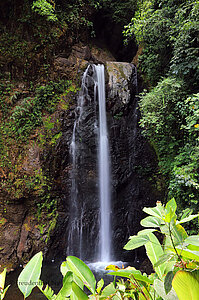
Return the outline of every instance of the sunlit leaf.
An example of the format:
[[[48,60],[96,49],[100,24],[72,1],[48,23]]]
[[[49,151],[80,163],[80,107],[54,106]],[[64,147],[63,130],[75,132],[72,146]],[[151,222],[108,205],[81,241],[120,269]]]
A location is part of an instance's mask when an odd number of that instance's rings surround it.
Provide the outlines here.
[[[176,224],[180,224],[183,223],[188,222],[199,216],[199,214],[194,214],[196,215],[191,215],[180,220],[181,221],[176,221]]]
[[[148,236],[144,235],[139,235],[141,236],[134,236],[130,237],[130,241],[128,241],[128,242],[124,247],[125,250],[132,250],[140,247],[144,245],[148,242],[149,242],[149,240]]]
[[[62,263],[60,268],[61,274],[62,272],[63,278],[67,273],[68,271],[72,271],[68,265],[66,261],[65,261],[63,262]],[[74,273],[73,276],[73,280],[82,290],[84,285],[81,279],[77,276]]]
[[[183,258],[188,259],[195,260],[199,262],[199,251],[195,251],[187,249],[182,250],[181,248],[177,246],[178,247],[175,247],[177,252],[179,252],[177,253],[183,257]],[[173,250],[172,248],[171,251],[175,252],[174,248]]]
[[[155,227],[160,227],[161,223],[161,220],[158,218],[151,216],[149,216],[147,217],[142,220],[141,220],[140,224],[144,227],[152,227],[157,228]]]
[[[133,268],[129,268],[127,269],[122,269],[115,272],[110,272],[109,275],[119,276],[122,277],[131,278],[135,278],[137,280],[145,282],[151,284],[153,283],[153,280],[148,278],[146,275],[142,275],[141,271],[137,270],[136,270]]]
[[[82,261],[78,258],[73,256],[69,256],[68,255],[67,260],[68,265],[73,273],[83,281],[83,282],[92,293],[95,293],[96,282],[95,278],[93,274],[87,265]]]
[[[167,253],[165,254],[163,254],[163,255],[159,257],[159,259],[154,265],[154,267],[157,267],[171,259],[174,255],[175,254]]]
[[[52,289],[47,284],[44,289],[43,286],[44,288],[44,286],[43,282],[40,280],[37,286],[43,294],[44,294],[46,298],[50,300],[54,300],[56,297],[56,295]]]
[[[100,293],[103,286],[104,286],[104,281],[102,277],[98,282],[97,285],[97,293]]]
[[[144,206],[143,211],[146,213],[152,216],[154,216],[158,218],[162,219],[162,217],[164,213],[164,208],[163,206],[159,204],[160,205],[158,205],[155,207],[145,207]]]
[[[199,235],[193,235],[188,237],[187,237],[184,242],[190,244],[197,246],[199,246]]]
[[[111,283],[104,288],[102,292],[102,297],[107,297],[104,299],[109,299],[108,297],[116,292],[116,287],[115,289],[114,284],[113,282]]]
[[[40,252],[33,256],[33,257],[28,263],[25,267],[20,274],[18,278],[18,286],[21,292],[23,293],[24,297],[25,298],[29,296],[32,291],[32,290],[38,283],[40,277],[42,264],[43,256],[42,257],[42,252]]]
[[[179,300],[191,299],[192,300],[199,300],[199,275],[198,271],[194,272],[178,271],[175,275],[173,281],[172,280],[172,285],[178,296]]]
[[[140,231],[136,234],[139,235],[147,235],[152,232],[156,231],[156,229],[145,229]]]
[[[172,288],[170,292],[167,294],[166,294],[164,286],[164,283],[160,280],[156,279],[154,282],[154,288],[158,295],[164,300],[178,300],[178,298],[174,289]]]
[[[72,282],[72,290],[73,292],[77,298],[78,300],[82,299],[80,300],[87,300],[88,298],[88,297],[80,287],[74,282]]]
[[[153,265],[154,266],[156,262],[157,262],[164,253],[162,247],[160,243],[156,237],[153,233],[150,233],[149,236],[150,242],[145,245],[146,251],[148,256],[150,260]],[[164,263],[157,267],[155,267],[155,270],[161,279],[164,274],[165,265]]]
[[[72,272],[68,271],[63,280],[63,285],[57,296],[59,297],[60,296],[64,299],[66,297],[70,296],[72,288],[73,276]]]

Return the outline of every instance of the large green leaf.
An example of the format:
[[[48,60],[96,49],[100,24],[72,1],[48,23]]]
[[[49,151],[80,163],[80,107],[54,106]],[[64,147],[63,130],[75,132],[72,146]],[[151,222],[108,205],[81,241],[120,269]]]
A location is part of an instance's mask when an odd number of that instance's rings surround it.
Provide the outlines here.
[[[66,275],[68,271],[72,271],[66,261],[62,262],[60,269],[61,272],[63,276],[64,278],[65,276]],[[73,276],[73,280],[82,290],[84,285],[81,279],[77,276],[74,273]]]
[[[103,286],[104,286],[104,281],[102,277],[98,282],[97,285],[97,293],[100,293]]]
[[[137,270],[133,269],[135,268],[129,267],[125,269],[121,269],[119,270],[114,272],[110,272],[109,275],[111,275],[123,277],[128,278],[133,278],[133,276],[136,280],[144,282],[151,284],[153,283],[153,280],[148,278],[147,275],[142,275],[141,271]]]
[[[116,287],[115,289],[114,284],[113,282],[111,283],[104,288],[101,295],[103,296],[101,297],[106,297],[103,299],[109,299],[109,296],[113,295],[116,291]]]
[[[194,245],[195,246],[199,246],[199,235],[194,235],[187,237],[184,242],[190,244]]]
[[[33,288],[38,284],[41,272],[42,262],[43,259],[42,252],[40,252],[33,256],[33,257],[28,263],[25,267],[20,274],[18,278],[18,286],[21,292],[23,293],[24,297],[25,298],[29,296],[32,291]]]
[[[189,259],[194,260],[198,262],[199,262],[199,251],[195,251],[187,249],[183,249],[182,251],[182,248],[177,246],[178,247],[175,247],[178,254],[182,256],[185,259]],[[175,252],[175,249],[171,249],[171,251]]]
[[[198,271],[194,272],[178,271],[175,275],[173,281],[172,280],[172,285],[179,299],[180,300],[199,300],[199,273]]]
[[[140,247],[144,245],[148,242],[149,242],[149,239],[147,235],[141,235],[139,236],[131,236],[129,241],[128,242],[124,247],[125,250],[132,250]]]
[[[151,233],[147,236],[149,236],[150,242],[148,242],[145,246],[147,254],[150,260],[154,267],[155,263],[157,263],[160,258],[164,253],[162,247],[160,243],[156,237],[153,233]],[[163,274],[164,276],[165,263],[164,263],[159,266],[155,267],[155,270],[159,277],[162,278]]]
[[[174,254],[170,253],[165,253],[167,254],[163,254],[163,255],[159,257],[159,259],[154,265],[154,267],[157,267],[166,262],[170,260],[174,257]]]
[[[183,244],[185,239],[187,238],[187,234],[183,227],[180,224],[170,223],[170,225],[166,226],[168,225],[162,226],[161,227],[161,232],[165,235],[164,248],[165,252],[171,251],[170,250],[172,247],[173,249],[173,242],[175,246]],[[170,226],[170,230],[169,231],[169,226]],[[172,234],[172,238],[171,240],[171,236]]]
[[[78,300],[87,300],[88,298],[88,297],[80,287],[74,282],[72,282],[72,290]]]
[[[181,221],[176,221],[176,224],[180,224],[183,223],[188,222],[199,216],[199,214],[194,214],[196,215],[191,215],[180,220]]]
[[[164,286],[166,294],[168,294],[172,288],[172,281],[174,277],[174,275],[173,271],[169,271],[166,275],[164,281]]]
[[[166,294],[164,286],[164,283],[160,280],[156,279],[154,282],[154,288],[157,293],[161,298],[159,299],[170,300],[178,300],[178,298],[174,289],[171,289],[169,293],[167,294]]]
[[[0,287],[2,291],[4,289],[6,274],[6,268],[4,268],[3,272],[0,273]]]
[[[58,294],[58,297],[65,299],[66,297],[70,296],[72,290],[73,274],[73,273],[69,271],[65,276],[63,280],[63,285],[61,289]]]
[[[165,209],[164,208],[161,204],[162,203],[158,203],[156,207],[145,207],[144,206],[143,211],[146,213],[152,216],[154,216],[158,218],[162,219],[162,218],[164,214]]]
[[[151,227],[153,228],[160,227],[161,224],[161,220],[158,218],[153,216],[149,216],[147,217],[142,220],[141,220],[140,224],[144,227]]]
[[[95,293],[96,283],[95,277],[87,265],[82,261],[78,258],[73,256],[69,256],[68,255],[67,260],[68,265],[73,273],[82,280],[82,281],[86,286],[93,294]]]
[[[176,219],[175,210],[176,212],[177,206],[176,202],[174,198],[173,198],[168,202],[167,203],[165,209],[166,214],[165,215],[164,221],[169,223],[169,221],[170,223],[172,219]]]
[[[158,230],[154,229],[148,228],[150,229],[144,229],[138,232],[137,234],[138,236],[143,235],[147,235],[152,232],[156,231]],[[130,237],[131,239],[131,236]]]

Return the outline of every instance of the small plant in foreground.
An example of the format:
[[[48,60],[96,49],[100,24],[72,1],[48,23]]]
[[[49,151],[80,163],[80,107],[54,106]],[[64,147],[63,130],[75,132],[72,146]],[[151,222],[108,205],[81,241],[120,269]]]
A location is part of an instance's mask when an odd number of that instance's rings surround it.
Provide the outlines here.
[[[63,276],[63,285],[57,295],[54,292],[47,284],[44,288],[44,285],[40,278],[43,257],[41,252],[37,253],[29,262],[21,273],[18,279],[18,286],[26,299],[36,285],[44,295],[50,300],[57,300],[70,299],[74,300],[95,299],[103,299],[124,300],[128,299],[139,300],[147,299],[148,300],[186,300],[190,299],[194,300],[198,300],[199,290],[199,235],[193,235],[189,236],[181,224],[198,217],[198,214],[193,215],[185,213],[178,221],[176,213],[177,206],[175,200],[171,199],[164,207],[159,201],[155,207],[150,207],[142,209],[149,215],[142,220],[141,225],[146,228],[138,232],[137,236],[131,236],[129,242],[123,247],[127,250],[132,250],[141,246],[145,246],[147,254],[154,268],[155,273],[149,275],[144,274],[132,267],[123,268],[121,269],[113,265],[109,265],[106,269],[110,275],[115,275],[115,280],[105,287],[103,278],[97,282],[93,274],[87,265],[77,257],[72,256],[68,256],[62,264],[60,269]],[[155,234],[156,233],[164,235],[163,244],[161,244]],[[85,294],[84,287],[88,289],[90,295]],[[116,276],[121,278],[116,282]]]

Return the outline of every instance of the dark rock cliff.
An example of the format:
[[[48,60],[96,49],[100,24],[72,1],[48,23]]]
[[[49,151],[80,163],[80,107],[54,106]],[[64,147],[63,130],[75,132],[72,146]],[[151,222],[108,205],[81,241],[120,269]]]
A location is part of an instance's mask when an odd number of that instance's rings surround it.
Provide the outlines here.
[[[155,155],[151,148],[142,135],[138,125],[139,118],[138,99],[136,95],[137,89],[137,79],[136,68],[131,64],[126,63],[106,62],[106,90],[107,98],[106,102],[107,108],[108,127],[110,144],[112,183],[112,210],[111,212],[113,257],[121,260],[131,261],[135,259],[135,254],[122,249],[130,235],[136,234],[140,227],[139,222],[143,216],[142,209],[145,206],[153,206],[157,200],[160,200],[160,192],[158,192],[156,178],[157,168]],[[98,182],[96,132],[95,121],[98,116],[98,104],[94,103],[93,94],[93,80],[88,81],[89,97],[86,101],[80,125],[77,130],[76,136],[78,152],[78,165],[76,172],[78,191],[78,224],[82,224],[82,250],[83,254],[82,259],[96,260],[96,254],[98,245],[99,215]],[[52,240],[52,244],[49,255],[53,252],[61,254],[72,254],[67,252],[67,244],[71,229],[70,215],[71,201],[70,191],[71,187],[71,175],[72,163],[69,151],[72,135],[73,126],[75,118],[75,105],[69,111],[62,115],[62,125],[63,135],[57,146],[55,154],[47,158],[52,177],[57,173],[59,185],[55,188],[61,192],[60,215],[62,214],[62,220],[58,231]],[[78,229],[76,228],[74,232],[76,236],[76,241],[74,238],[74,255],[80,256],[79,249]],[[92,67],[89,76],[92,76]]]
[[[142,136],[138,125],[139,115],[137,108],[137,99],[136,95],[137,83],[136,69],[133,65],[124,63],[106,62],[115,60],[110,54],[96,47],[89,48],[88,46],[80,44],[73,47],[71,54],[68,58],[56,57],[54,61],[54,76],[58,75],[63,78],[70,76],[80,77],[88,63],[104,63],[106,67],[107,114],[112,168],[112,210],[111,214],[113,237],[112,245],[113,249],[113,255],[116,259],[132,261],[135,257],[133,253],[123,252],[122,248],[127,241],[129,236],[139,231],[139,222],[142,217],[141,209],[145,206],[153,205],[160,195],[157,189],[156,182],[157,165],[155,156],[149,145]],[[56,217],[52,220],[51,215],[45,216],[45,206],[41,219],[38,219],[36,208],[37,198],[20,198],[20,201],[11,201],[7,204],[7,198],[1,193],[3,206],[2,207],[0,223],[0,258],[2,266],[13,268],[20,262],[26,263],[31,256],[38,251],[42,250],[50,260],[55,258],[64,259],[67,253],[68,239],[70,232],[70,208],[71,172],[72,164],[69,152],[75,117],[75,111],[77,103],[77,96],[70,100],[70,106],[66,109],[58,109],[54,116],[55,121],[59,120],[62,135],[53,147],[40,149],[33,140],[27,148],[27,158],[23,166],[27,168],[31,166],[35,169],[42,167],[43,172],[49,178],[51,185],[50,197],[57,200],[57,206]],[[95,258],[95,253],[98,243],[99,210],[96,157],[97,152],[96,143],[96,135],[94,123],[98,106],[93,105],[93,101],[88,100],[85,106],[82,123],[77,132],[79,152],[77,172],[80,208],[79,212],[83,227],[83,238],[82,248],[85,254],[82,258],[91,260]],[[93,97],[93,87],[91,82],[89,89],[91,98]],[[78,243],[74,255],[78,255]]]

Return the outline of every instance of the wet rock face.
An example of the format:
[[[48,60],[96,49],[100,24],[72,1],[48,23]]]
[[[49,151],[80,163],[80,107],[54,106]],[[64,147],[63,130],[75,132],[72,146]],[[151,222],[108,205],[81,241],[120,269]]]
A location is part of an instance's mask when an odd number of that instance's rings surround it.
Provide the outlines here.
[[[153,206],[160,195],[157,192],[156,188],[148,181],[153,178],[157,170],[155,155],[142,135],[138,125],[139,118],[138,99],[136,96],[137,90],[137,71],[134,65],[125,63],[113,63],[107,62],[107,69],[109,80],[107,90],[107,102],[109,126],[109,134],[112,169],[112,211],[113,249],[116,260],[117,259],[129,261],[136,259],[135,252],[127,252],[122,249],[125,244],[128,240],[129,236],[137,233],[140,229],[139,223],[143,216],[142,209],[145,206]]]
[[[109,62],[105,65],[106,73],[106,102],[111,162],[112,208],[111,212],[112,240],[113,258],[119,260],[132,261],[136,258],[133,252],[124,252],[123,248],[130,235],[136,234],[139,229],[139,223],[142,217],[142,207],[154,205],[159,196],[157,191],[151,183],[156,170],[155,156],[142,136],[138,126],[139,114],[136,95],[137,83],[136,70],[133,64]],[[3,217],[0,221],[0,241],[1,245],[0,252],[0,258],[6,262],[11,261],[11,268],[19,261],[27,262],[32,255],[40,250],[48,254],[47,258],[64,260],[66,255],[70,254],[80,256],[80,248],[79,239],[74,240],[74,253],[67,252],[71,230],[71,220],[73,205],[71,201],[71,179],[72,161],[70,153],[70,147],[75,119],[77,103],[77,97],[68,110],[56,112],[61,125],[62,135],[55,147],[43,151],[42,156],[37,148],[30,146],[29,153],[30,159],[24,160],[24,168],[29,169],[42,166],[43,170],[52,181],[51,197],[58,199],[57,220],[57,225],[47,245],[44,241],[49,225],[46,219],[46,227],[41,229],[37,219],[32,215],[34,199],[30,199],[24,203],[9,205],[7,212],[2,212]],[[90,68],[88,74],[88,96],[85,100],[83,114],[76,133],[77,148],[78,148],[76,175],[78,190],[78,219],[82,224],[81,252],[84,253],[83,260],[91,260],[96,259],[99,237],[99,206],[97,152],[98,104],[94,100],[93,68]],[[79,234],[76,230],[75,237]]]
[[[136,69],[133,64],[109,62],[106,65],[106,91],[107,97],[106,102],[110,149],[111,156],[112,188],[112,209],[111,213],[112,225],[112,246],[114,259],[129,261],[135,260],[139,254],[123,251],[123,247],[127,241],[130,235],[136,234],[140,227],[139,223],[143,216],[142,209],[145,206],[153,206],[159,197],[156,188],[148,181],[153,179],[153,175],[156,171],[156,161],[155,156],[148,144],[142,136],[138,126],[139,114],[136,95],[137,85],[137,78]],[[74,208],[71,202],[71,179],[72,159],[69,152],[75,118],[75,106],[62,117],[62,127],[63,135],[57,146],[56,152],[53,158],[48,159],[51,170],[51,175],[55,177],[56,171],[59,184],[54,186],[56,186],[55,191],[60,189],[62,200],[59,207],[59,212],[62,213],[62,224],[59,229],[52,244],[52,248],[56,252],[76,255],[80,257],[80,245],[78,227],[81,222],[82,228],[81,250],[84,255],[80,258],[92,260],[96,259],[99,237],[99,214],[98,179],[97,156],[97,130],[95,122],[98,117],[98,104],[94,103],[93,92],[92,67],[88,73],[90,77],[90,82],[88,79],[88,87],[89,95],[85,100],[81,121],[76,131],[76,140],[78,151],[77,157],[78,165],[76,171],[76,175],[78,189],[78,226],[73,232],[77,239],[74,239],[74,253],[68,253],[67,251],[71,230],[71,226],[76,226],[77,224],[71,224],[71,208]],[[56,168],[52,169],[52,159],[57,161]],[[60,233],[62,237],[60,242]]]

